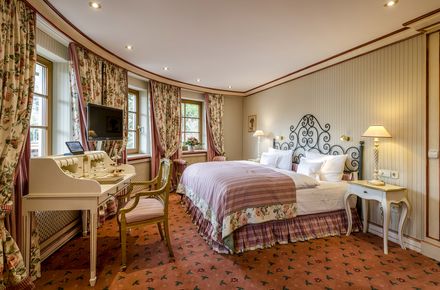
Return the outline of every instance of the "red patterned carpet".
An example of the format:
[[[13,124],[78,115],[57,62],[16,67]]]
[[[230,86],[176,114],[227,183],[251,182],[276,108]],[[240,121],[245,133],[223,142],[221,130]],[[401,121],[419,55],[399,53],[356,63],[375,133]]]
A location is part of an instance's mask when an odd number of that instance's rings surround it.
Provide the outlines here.
[[[128,238],[127,272],[119,272],[120,258],[120,250],[117,226],[115,219],[106,222],[98,233],[98,280],[94,289],[237,289],[382,289],[440,289],[440,267],[437,262],[410,250],[403,250],[396,244],[390,242],[390,254],[385,256],[382,251],[382,238],[373,235],[357,233],[349,237],[341,236],[277,246],[267,249],[248,252],[240,255],[222,255],[214,253],[197,233],[196,229],[180,204],[177,196],[172,196],[170,212],[172,245],[175,253],[175,261],[169,258],[165,243],[161,241],[155,225],[133,230]],[[37,289],[93,289],[88,287],[89,273],[89,243],[88,238],[79,237],[74,239],[45,261],[42,266],[42,278],[36,281]]]

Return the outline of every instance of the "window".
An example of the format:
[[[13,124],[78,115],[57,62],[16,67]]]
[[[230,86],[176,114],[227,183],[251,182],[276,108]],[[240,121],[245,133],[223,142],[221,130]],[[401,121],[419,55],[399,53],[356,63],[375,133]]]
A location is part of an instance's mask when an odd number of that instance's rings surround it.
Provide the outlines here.
[[[31,157],[36,157],[45,156],[50,154],[50,132],[49,128],[50,104],[50,100],[52,64],[51,62],[39,56],[38,55],[35,71],[35,79],[33,100],[30,124],[30,133]]]
[[[127,148],[127,152],[132,154],[139,152],[139,92],[134,90],[130,89],[128,95],[128,131]]]
[[[182,142],[186,142],[189,137],[193,137],[197,138],[200,143],[202,143],[202,102],[195,101],[189,100],[182,100],[181,107],[181,112],[182,118],[181,122]]]

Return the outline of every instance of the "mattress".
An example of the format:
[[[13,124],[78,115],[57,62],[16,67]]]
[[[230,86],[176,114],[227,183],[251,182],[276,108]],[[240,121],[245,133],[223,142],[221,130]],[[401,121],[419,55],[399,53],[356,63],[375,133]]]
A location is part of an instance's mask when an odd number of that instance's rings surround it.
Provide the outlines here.
[[[345,209],[344,200],[344,196],[348,188],[348,184],[345,180],[340,182],[320,182],[319,186],[312,188],[297,190],[297,215],[304,215],[335,211],[338,210]],[[356,197],[351,195],[349,203],[352,208],[356,206]]]

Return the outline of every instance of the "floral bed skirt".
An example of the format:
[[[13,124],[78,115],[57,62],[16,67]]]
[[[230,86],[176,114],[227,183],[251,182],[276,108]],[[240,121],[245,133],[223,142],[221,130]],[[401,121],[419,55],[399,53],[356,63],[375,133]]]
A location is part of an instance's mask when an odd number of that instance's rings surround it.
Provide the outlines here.
[[[268,248],[276,244],[286,244],[290,242],[303,241],[312,239],[345,234],[348,226],[347,218],[345,210],[337,210],[337,211],[315,214],[298,216],[290,219],[278,221],[272,221],[259,224],[250,224],[242,227],[234,231],[233,235],[234,247],[234,253],[238,253],[250,250]],[[187,210],[190,215],[194,224],[198,227],[198,232],[207,242],[213,250],[219,253],[231,254],[233,253],[225,246],[219,235],[215,240],[210,237],[213,230],[211,223],[205,219],[199,209],[193,204],[189,198],[182,196]],[[353,224],[352,231],[355,232],[362,230],[362,224],[358,214],[356,208],[352,209]]]

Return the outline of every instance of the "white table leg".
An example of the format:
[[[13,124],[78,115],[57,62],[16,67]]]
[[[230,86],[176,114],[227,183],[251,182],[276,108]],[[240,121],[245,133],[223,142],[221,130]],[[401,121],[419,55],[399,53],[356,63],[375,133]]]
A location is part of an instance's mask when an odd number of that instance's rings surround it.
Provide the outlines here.
[[[82,223],[83,237],[86,237],[88,232],[87,226],[88,220],[88,211],[86,210],[82,210]]]
[[[349,236],[352,230],[352,215],[350,206],[349,202],[349,198],[351,194],[352,193],[347,192],[344,197],[344,203],[347,216],[348,227],[347,230],[346,236]]]
[[[90,285],[93,286],[95,285],[97,277],[96,278],[96,273],[97,251],[97,210],[95,209],[90,211]]]
[[[384,254],[388,254],[388,234],[390,219],[390,211],[391,211],[390,207],[390,203],[387,201],[382,201],[383,215],[384,216],[383,223],[383,238],[384,250]]]
[[[398,235],[400,244],[402,249],[406,249],[406,248],[403,241],[403,228],[405,224],[407,216],[408,213],[410,209],[410,205],[407,199],[405,197],[401,202],[401,204],[403,204],[402,210],[399,221]]]
[[[369,201],[365,199],[362,199],[362,206],[363,224],[363,233],[367,233],[368,231],[368,225],[369,207]]]

